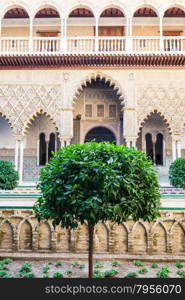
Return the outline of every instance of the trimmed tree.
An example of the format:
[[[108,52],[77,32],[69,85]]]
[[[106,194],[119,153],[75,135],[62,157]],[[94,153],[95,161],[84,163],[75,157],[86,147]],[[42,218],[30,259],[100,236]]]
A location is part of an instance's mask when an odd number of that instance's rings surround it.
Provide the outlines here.
[[[15,169],[15,167],[13,163],[8,161],[2,161],[1,159],[0,164],[0,189],[5,190],[11,190],[15,188],[17,186],[19,178],[18,173]]]
[[[185,189],[185,159],[184,157],[176,159],[170,166],[169,171],[169,176],[170,182],[173,186],[178,187]]]
[[[61,149],[54,156],[46,167],[41,170],[39,189],[41,190],[42,195],[35,204],[34,210],[38,219],[52,219],[54,226],[59,225],[66,228],[75,229],[79,223],[88,225],[89,239],[89,277],[93,277],[93,235],[95,225],[99,222],[111,221],[119,224],[128,220],[131,216],[135,221],[142,219],[150,222],[154,219],[159,216],[159,208],[160,198],[158,181],[155,171],[153,170],[151,161],[149,161],[144,153],[133,148],[129,149],[121,145],[117,146],[109,143],[100,143],[93,142],[80,145],[71,145]]]

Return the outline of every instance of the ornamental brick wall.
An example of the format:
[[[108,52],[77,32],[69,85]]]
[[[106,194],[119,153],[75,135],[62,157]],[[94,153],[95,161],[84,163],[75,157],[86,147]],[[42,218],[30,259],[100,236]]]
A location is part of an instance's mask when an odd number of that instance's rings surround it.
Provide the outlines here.
[[[160,218],[154,222],[150,223],[146,222],[134,222],[131,220],[123,224],[119,225],[108,222],[104,224],[101,223],[96,226],[94,239],[95,245],[95,253],[130,254],[185,254],[185,211],[181,210],[174,211],[166,210],[162,210]],[[86,225],[81,225],[74,231],[67,230],[57,226],[55,231],[50,221],[40,223],[34,218],[32,209],[12,210],[14,209],[0,209],[0,252],[63,252],[86,253],[88,249],[88,234]]]

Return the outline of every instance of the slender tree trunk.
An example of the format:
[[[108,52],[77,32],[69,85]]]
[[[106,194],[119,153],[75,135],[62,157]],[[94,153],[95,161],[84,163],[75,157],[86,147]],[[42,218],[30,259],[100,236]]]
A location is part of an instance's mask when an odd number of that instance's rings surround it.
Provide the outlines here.
[[[89,264],[89,278],[92,278],[93,276],[93,240],[94,230],[94,226],[90,224],[88,224],[89,241],[89,258],[88,256]]]

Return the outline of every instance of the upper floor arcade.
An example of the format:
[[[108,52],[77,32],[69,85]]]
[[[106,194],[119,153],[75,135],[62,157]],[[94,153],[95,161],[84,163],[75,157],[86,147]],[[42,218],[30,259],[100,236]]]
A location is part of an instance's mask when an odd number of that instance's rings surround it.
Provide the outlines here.
[[[66,1],[53,0],[49,1],[32,1],[30,3],[26,1],[4,1],[0,9],[0,51],[1,55],[34,54],[97,54],[101,53],[105,54],[120,53],[128,54],[137,53],[185,53],[185,0],[178,2],[173,0],[163,1],[159,0],[151,1],[123,1],[104,1],[100,0],[96,5],[93,1],[78,1],[70,0],[66,5]]]

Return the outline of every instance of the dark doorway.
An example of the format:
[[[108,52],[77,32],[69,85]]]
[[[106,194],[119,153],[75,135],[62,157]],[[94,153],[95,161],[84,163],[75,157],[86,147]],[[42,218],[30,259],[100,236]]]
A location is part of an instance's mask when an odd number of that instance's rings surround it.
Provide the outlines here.
[[[163,165],[163,135],[161,134],[157,134],[157,138],[155,146],[156,158],[156,165]]]
[[[108,129],[104,127],[97,127],[92,129],[87,133],[87,134],[85,138],[85,142],[89,142],[95,140],[97,142],[103,142],[103,141],[107,142],[111,142],[116,143],[116,139],[113,133]]]
[[[40,151],[39,156],[39,164],[40,166],[44,166],[46,163],[46,147],[45,134],[43,133],[41,133],[39,139],[39,145],[40,143],[39,148]]]
[[[154,161],[153,145],[152,139],[152,135],[149,133],[147,133],[145,137],[146,143],[146,153],[149,158],[153,161]]]

